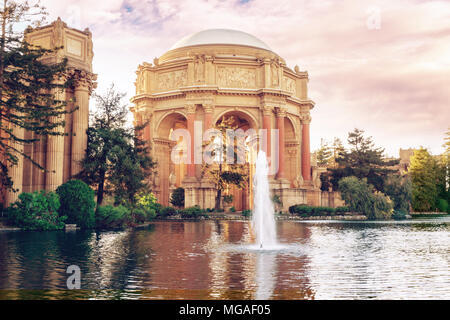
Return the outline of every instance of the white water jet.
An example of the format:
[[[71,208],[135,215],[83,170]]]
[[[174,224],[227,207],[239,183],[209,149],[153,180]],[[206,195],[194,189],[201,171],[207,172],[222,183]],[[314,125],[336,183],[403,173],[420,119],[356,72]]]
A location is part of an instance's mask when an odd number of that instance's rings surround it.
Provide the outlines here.
[[[266,155],[264,151],[259,151],[258,154],[256,164],[256,169],[254,177],[254,185],[253,189],[254,199],[254,208],[252,218],[252,225],[256,238],[256,243],[260,249],[269,249],[277,245],[276,234],[276,228],[273,205],[270,194],[268,175],[269,170]]]

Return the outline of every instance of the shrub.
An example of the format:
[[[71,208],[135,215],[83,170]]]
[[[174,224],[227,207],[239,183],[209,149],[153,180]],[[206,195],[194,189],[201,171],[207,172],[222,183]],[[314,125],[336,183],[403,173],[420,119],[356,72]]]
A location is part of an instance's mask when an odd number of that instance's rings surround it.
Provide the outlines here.
[[[198,218],[205,215],[204,211],[197,205],[195,206],[183,209],[180,213],[182,218]]]
[[[130,210],[126,207],[122,205],[115,207],[111,205],[104,206],[98,206],[95,217],[96,225],[97,228],[103,229],[120,228],[125,226],[129,224],[131,220],[130,214]]]
[[[175,208],[171,207],[162,207],[160,211],[158,216],[164,218],[169,216],[173,216],[177,214],[177,210]]]
[[[214,208],[207,208],[206,211],[209,212],[207,213],[214,212]]]
[[[441,199],[438,199],[437,207],[440,212],[449,212],[449,205],[446,199],[445,199],[439,198]]]
[[[181,208],[183,208],[185,205],[185,192],[184,188],[178,187],[173,192],[170,199],[170,204],[171,204],[176,207]]]
[[[81,228],[87,229],[95,227],[95,216],[94,211],[95,209],[94,192],[87,184],[79,180],[70,180],[57,188],[56,192],[59,196],[61,205],[58,211],[60,216],[67,216],[67,223],[76,224]]]
[[[135,206],[132,210],[132,213],[136,222],[139,223],[155,218],[158,212],[160,211],[161,205],[156,202],[157,200],[153,193],[139,192],[135,197],[136,201],[135,202]]]
[[[37,230],[41,231],[50,230],[59,230],[64,228],[64,222],[67,217],[58,215],[58,210],[60,206],[59,196],[53,192],[45,193],[45,191],[40,191],[42,192],[24,193],[19,195],[19,199],[6,209],[9,222],[13,225],[21,228],[25,230]]]
[[[335,210],[336,213],[344,213],[349,212],[351,211],[349,207],[347,206],[339,206],[341,207],[337,207]]]
[[[230,212],[236,212],[236,210],[234,206],[233,205],[230,209]]]
[[[247,209],[242,211],[242,216],[247,217],[251,216],[251,210]]]

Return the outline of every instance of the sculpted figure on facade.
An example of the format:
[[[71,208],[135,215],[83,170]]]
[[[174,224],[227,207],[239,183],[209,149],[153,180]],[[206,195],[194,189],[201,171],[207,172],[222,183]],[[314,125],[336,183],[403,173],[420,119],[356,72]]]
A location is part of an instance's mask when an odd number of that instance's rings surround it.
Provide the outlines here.
[[[293,95],[296,95],[296,84],[295,80],[292,79],[288,77],[284,77],[283,86],[284,89],[289,92]]]
[[[252,69],[236,67],[219,67],[217,75],[218,81],[219,86],[223,87],[234,88],[252,88],[256,87],[256,75],[254,70]]]
[[[277,87],[279,84],[279,77],[277,64],[274,61],[271,65],[271,78],[272,86]]]
[[[205,78],[205,55],[195,56],[195,63],[194,68],[195,72],[195,82],[204,82]]]
[[[187,75],[186,70],[177,70],[170,72],[162,73],[158,75],[158,88],[163,90],[168,89],[173,89],[186,85],[187,79]]]

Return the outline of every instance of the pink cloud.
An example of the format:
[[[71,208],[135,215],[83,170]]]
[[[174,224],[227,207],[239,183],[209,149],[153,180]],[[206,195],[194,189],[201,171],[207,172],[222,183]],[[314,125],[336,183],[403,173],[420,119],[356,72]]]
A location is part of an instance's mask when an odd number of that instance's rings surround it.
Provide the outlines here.
[[[63,20],[77,24],[82,28],[89,27],[93,33],[95,54],[94,69],[99,75],[99,92],[113,82],[130,97],[134,94],[135,71],[138,64],[149,61],[167,51],[176,41],[190,33],[210,28],[231,28],[251,33],[263,40],[292,67],[296,64],[310,73],[309,95],[317,104],[312,112],[311,139],[313,149],[319,147],[321,137],[330,140],[335,136],[346,139],[347,133],[355,127],[362,128],[392,155],[398,155],[398,148],[426,146],[434,153],[442,152],[443,135],[450,123],[449,93],[450,73],[450,5],[447,1],[387,0],[370,1],[344,0],[336,1],[278,0],[275,6],[272,0],[255,0],[244,3],[238,1],[204,0],[177,1],[163,0],[144,1],[140,0],[68,1],[46,0],[42,3],[49,9],[52,21],[59,15]],[[368,29],[368,19],[380,12],[380,29]]]

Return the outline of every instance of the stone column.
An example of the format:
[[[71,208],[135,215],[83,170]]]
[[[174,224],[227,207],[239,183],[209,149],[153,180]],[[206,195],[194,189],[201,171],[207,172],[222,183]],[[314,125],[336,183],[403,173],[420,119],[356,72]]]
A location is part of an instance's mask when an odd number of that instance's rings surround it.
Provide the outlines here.
[[[263,114],[263,123],[262,128],[266,130],[265,137],[267,150],[266,151],[267,158],[270,159],[271,155],[271,107],[269,106],[265,106],[262,108]]]
[[[146,125],[144,128],[142,137],[143,141],[145,141],[150,148],[151,142],[151,122],[152,114],[148,113],[146,113],[142,116],[143,120],[143,124],[144,122]]]
[[[195,114],[196,106],[194,105],[187,105],[186,107],[187,119],[187,129],[190,135],[190,141],[188,144],[189,150],[188,155],[189,153],[189,162],[187,165],[187,176],[190,177],[195,177],[194,151],[194,128]]]
[[[17,191],[15,193],[11,190],[7,191],[5,201],[5,205],[6,207],[17,200],[19,194],[23,192],[23,168],[24,160],[23,156],[15,152],[14,153],[17,157],[17,163],[14,165],[9,165],[9,174],[13,182],[13,189]],[[17,126],[11,124],[13,133],[18,139],[24,139],[24,128]],[[11,141],[11,147],[23,153],[24,149],[24,145],[18,142]]]
[[[203,106],[204,108],[204,131],[205,131],[213,127],[212,119],[213,113],[213,109],[214,111],[213,105],[209,104],[207,104]]]
[[[49,135],[47,138],[46,161],[45,186],[46,191],[54,191],[59,186],[63,183],[64,155],[64,135],[62,135],[64,132],[64,128],[60,126],[56,128],[53,131],[59,135]],[[61,101],[65,101],[65,89],[60,88],[56,88],[54,95],[57,100]],[[51,123],[59,122],[63,121],[66,115],[58,115],[50,118]]]
[[[277,178],[280,179],[284,179],[285,177],[285,171],[284,173],[285,167],[285,128],[284,123],[286,114],[286,110],[283,108],[278,108],[276,117],[277,117],[278,138],[278,150],[279,158],[278,169]]]
[[[311,119],[310,115],[309,114],[305,115],[301,118],[302,128],[302,142],[301,146],[302,172],[303,179],[306,181],[310,181],[311,179],[311,175],[310,152],[310,143],[309,126]]]
[[[87,137],[86,130],[88,129],[89,113],[89,97],[94,86],[93,80],[95,80],[93,74],[83,71],[76,71],[75,75],[76,81],[76,86],[74,90],[75,101],[75,105],[80,108],[73,113],[73,121],[72,126],[74,135],[72,137],[71,167],[71,177],[77,174],[82,170],[81,161],[83,160],[87,146]]]

